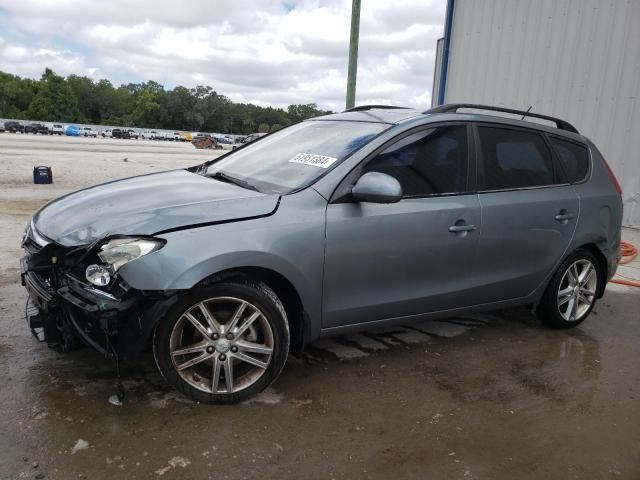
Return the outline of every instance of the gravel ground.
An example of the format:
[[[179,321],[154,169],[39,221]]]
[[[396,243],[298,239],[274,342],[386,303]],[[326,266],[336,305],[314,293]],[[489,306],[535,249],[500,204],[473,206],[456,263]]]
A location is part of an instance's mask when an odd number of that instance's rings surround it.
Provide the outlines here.
[[[26,295],[18,280],[19,240],[30,215],[45,202],[74,189],[122,177],[197,164],[220,153],[195,150],[192,145],[130,140],[38,137],[0,134],[0,433],[0,479],[31,478],[67,479],[78,478],[248,479],[253,478],[364,479],[540,479],[640,479],[640,355],[640,290],[611,284],[590,318],[581,327],[567,332],[543,329],[529,310],[513,310],[431,322],[316,342],[301,358],[292,357],[275,385],[250,403],[234,406],[205,406],[194,403],[173,392],[156,373],[151,357],[123,369],[127,397],[122,408],[108,404],[115,387],[112,365],[89,348],[61,356],[32,339],[23,321]],[[30,183],[33,165],[52,165],[55,184],[39,186]],[[626,276],[640,278],[640,261],[620,270]],[[640,232],[626,229],[623,237],[640,246]]]

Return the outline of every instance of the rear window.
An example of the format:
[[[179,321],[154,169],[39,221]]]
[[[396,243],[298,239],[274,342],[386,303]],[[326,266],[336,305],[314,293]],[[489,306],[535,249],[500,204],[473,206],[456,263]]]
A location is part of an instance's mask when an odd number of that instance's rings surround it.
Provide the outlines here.
[[[539,134],[502,128],[479,127],[480,138],[483,162],[484,180],[484,189],[489,190],[500,190],[550,185],[554,184],[554,171],[552,157],[545,141]]]
[[[576,143],[559,139],[551,136],[550,140],[557,153],[569,183],[575,183],[581,181],[586,177],[588,170],[588,153],[585,147]]]

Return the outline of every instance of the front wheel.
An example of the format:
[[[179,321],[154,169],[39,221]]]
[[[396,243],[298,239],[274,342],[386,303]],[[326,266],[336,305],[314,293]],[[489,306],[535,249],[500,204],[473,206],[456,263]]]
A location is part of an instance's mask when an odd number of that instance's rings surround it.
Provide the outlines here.
[[[538,306],[538,315],[543,322],[554,328],[572,328],[584,321],[594,307],[601,277],[599,262],[591,252],[584,250],[577,250],[562,263],[553,276]]]
[[[207,403],[234,403],[246,400],[265,389],[278,377],[287,359],[290,339],[288,323],[283,305],[273,291],[261,282],[246,281],[235,283],[222,283],[195,289],[185,294],[170,310],[156,329],[154,337],[154,356],[158,367],[167,382],[196,401]]]

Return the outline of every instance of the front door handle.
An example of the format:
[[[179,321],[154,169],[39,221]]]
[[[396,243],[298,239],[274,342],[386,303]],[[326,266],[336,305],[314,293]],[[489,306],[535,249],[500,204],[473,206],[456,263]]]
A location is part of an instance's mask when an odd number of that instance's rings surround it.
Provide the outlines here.
[[[475,225],[453,225],[448,228],[449,232],[453,233],[457,233],[471,231],[477,230]]]

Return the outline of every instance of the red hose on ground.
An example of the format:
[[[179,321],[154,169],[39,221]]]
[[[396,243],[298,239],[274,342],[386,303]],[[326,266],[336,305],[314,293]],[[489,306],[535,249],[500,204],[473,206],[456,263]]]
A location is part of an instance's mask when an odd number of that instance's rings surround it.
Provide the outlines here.
[[[631,262],[637,257],[638,253],[638,249],[633,245],[627,242],[621,241],[621,254],[622,256],[619,262],[620,266]],[[624,285],[636,287],[640,287],[640,281],[624,278],[614,278],[610,282]],[[621,277],[623,275],[617,275]]]

